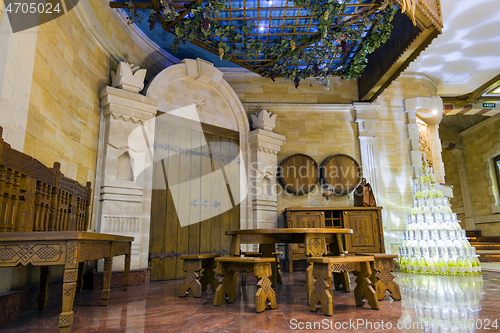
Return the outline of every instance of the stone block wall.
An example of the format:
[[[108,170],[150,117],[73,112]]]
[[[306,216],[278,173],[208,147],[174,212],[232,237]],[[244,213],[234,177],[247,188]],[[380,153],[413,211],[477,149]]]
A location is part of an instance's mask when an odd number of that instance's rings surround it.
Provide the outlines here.
[[[83,184],[90,180],[94,189],[99,128],[100,104],[99,92],[110,83],[110,71],[115,70],[119,61],[124,60],[148,69],[149,76],[177,62],[175,58],[155,49],[153,45],[136,33],[133,27],[126,24],[126,20],[118,10],[109,8],[109,1],[103,0],[81,1],[68,13],[38,27],[32,79],[23,152],[36,158],[49,167],[55,162],[61,162],[61,171],[67,176]],[[0,292],[28,283],[33,283],[39,280],[39,268],[16,267],[12,269],[1,269],[0,273],[7,277],[0,282]],[[62,269],[56,268],[51,272],[52,276],[62,275]],[[1,10],[3,0],[0,0]]]
[[[358,100],[357,80],[342,80],[338,77],[331,78],[329,87],[324,87],[314,79],[307,79],[301,82],[297,89],[291,80],[284,78],[276,78],[274,83],[270,78],[264,78],[259,75],[252,73],[225,73],[224,78],[231,86],[237,94],[242,103],[290,103],[313,104],[333,104],[340,103],[344,104],[354,102]]]
[[[274,112],[277,116],[275,132],[287,137],[281,151],[278,155],[278,162],[295,153],[303,153],[309,155],[319,164],[328,156],[341,153],[349,155],[360,162],[360,152],[357,137],[358,130],[349,104],[344,111],[324,111],[320,112],[295,110],[291,111],[280,111]],[[348,196],[332,197],[327,202],[321,195],[319,182],[315,189],[309,193],[302,196],[291,195],[283,191],[278,196],[278,213],[287,207],[308,206],[352,206],[353,202]]]
[[[460,180],[457,166],[457,162],[455,157],[449,150],[443,149],[442,153],[443,163],[445,164],[446,176],[446,184],[453,186],[453,194],[454,198],[450,200],[452,206],[452,210],[456,210],[457,208],[463,208],[464,204],[462,194],[462,190],[460,184]],[[449,142],[456,144],[462,144],[458,128],[450,125],[440,125],[439,132],[441,140]],[[459,219],[462,219],[464,215],[460,213]],[[462,209],[458,211],[460,212],[464,211]]]

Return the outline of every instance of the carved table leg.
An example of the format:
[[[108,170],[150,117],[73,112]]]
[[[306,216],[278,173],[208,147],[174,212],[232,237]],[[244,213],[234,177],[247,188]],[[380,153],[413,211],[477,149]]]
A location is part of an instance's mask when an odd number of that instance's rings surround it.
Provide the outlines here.
[[[104,266],[103,279],[103,289],[101,295],[101,305],[103,306],[107,306],[109,298],[110,293],[111,273],[113,256],[108,258],[105,258]]]
[[[123,290],[126,291],[128,290],[129,280],[130,271],[131,255],[130,248],[131,246],[131,242],[129,245],[129,253],[127,254],[125,254],[124,263],[124,271],[123,286]]]
[[[308,267],[306,269],[306,290],[307,304],[310,305],[311,295],[314,287],[313,286],[314,279],[313,274],[313,266],[314,266],[311,262]]]
[[[364,300],[365,296],[371,308],[379,310],[379,306],[378,299],[374,290],[371,285],[371,281],[370,279],[371,273],[370,264],[367,262],[362,262],[355,265],[358,266],[354,272],[354,274],[356,277],[356,286],[354,290],[356,305],[363,306],[365,302]]]
[[[85,262],[80,262],[82,263],[79,263],[78,271],[77,282],[76,293],[80,293],[82,290],[83,284],[84,266]]]
[[[273,253],[274,256],[276,261],[276,268],[277,282],[281,284],[283,284],[283,278],[281,270],[281,266],[280,259],[279,260],[280,253]]]
[[[247,272],[242,272],[241,275],[241,283],[242,285],[246,285]]]
[[[227,263],[220,262],[220,272],[221,278],[215,293],[214,300],[214,306],[222,305],[223,299],[227,296],[226,301],[229,303],[233,303],[235,299],[237,282],[237,272],[233,270],[227,270]]]
[[[191,290],[193,297],[201,297],[202,291],[202,286],[199,280],[199,272],[202,268],[202,259],[184,259],[183,264],[183,269],[186,273],[183,281],[180,286],[179,297],[183,297],[187,296],[190,290]]]
[[[63,276],[62,311],[59,317],[59,322],[60,332],[70,332],[70,328],[73,323],[74,316],[74,312],[72,311],[76,288],[78,271],[78,243],[71,241],[67,242],[67,249],[64,275]]]
[[[392,299],[396,301],[400,301],[401,297],[400,290],[398,284],[394,281],[394,277],[391,272],[395,270],[394,260],[392,259],[375,259],[371,266],[372,268],[372,274],[370,278],[371,281],[377,294],[378,300],[383,300],[385,297],[385,291],[388,290]]]
[[[333,277],[335,286],[335,290],[342,290],[345,292],[351,292],[349,274],[348,272],[343,272],[341,273],[333,273]],[[336,244],[330,244],[330,248],[335,256],[344,256],[345,253],[341,234],[336,234]]]
[[[254,265],[254,275],[258,280],[257,284],[258,288],[255,296],[256,304],[256,312],[259,313],[264,311],[267,305],[271,309],[277,309],[277,304],[274,290],[272,289],[271,284],[269,277],[272,271],[270,263],[259,263]]]
[[[204,291],[207,289],[207,286],[209,283],[211,287],[214,292],[216,290],[218,286],[218,282],[216,278],[215,279],[214,269],[216,269],[216,262],[212,259],[206,259],[204,260],[203,261],[203,275],[201,279],[199,280],[201,284],[201,290]]]
[[[259,248],[259,252],[262,253],[262,257],[269,258],[270,258],[274,257],[273,253],[274,253],[276,248],[275,244],[260,244]],[[271,274],[269,277],[271,281],[272,285],[272,287],[276,287],[278,278],[277,275],[277,266],[276,262],[272,263],[271,264]]]
[[[332,284],[331,285],[332,273],[329,264],[322,264],[316,263],[313,265],[312,272],[313,280],[311,284],[310,303],[310,310],[314,312],[318,311],[320,307],[319,304],[321,304],[321,308],[324,314],[329,316],[333,316],[333,307]]]
[[[38,309],[42,311],[45,307],[46,303],[48,299],[48,295],[47,291],[50,277],[50,266],[41,266],[40,281],[40,291],[38,295],[37,302],[38,300]]]

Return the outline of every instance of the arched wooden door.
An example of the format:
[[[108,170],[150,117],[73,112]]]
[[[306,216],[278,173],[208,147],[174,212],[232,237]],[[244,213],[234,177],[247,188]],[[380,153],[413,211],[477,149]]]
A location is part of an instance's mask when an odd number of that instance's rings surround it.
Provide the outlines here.
[[[156,135],[154,153],[153,181],[150,240],[151,281],[182,278],[184,274],[180,257],[184,253],[217,253],[226,254],[229,250],[229,237],[225,235],[225,231],[240,228],[240,164],[241,166],[238,133],[233,131],[189,120],[175,116],[164,114],[156,118]]]

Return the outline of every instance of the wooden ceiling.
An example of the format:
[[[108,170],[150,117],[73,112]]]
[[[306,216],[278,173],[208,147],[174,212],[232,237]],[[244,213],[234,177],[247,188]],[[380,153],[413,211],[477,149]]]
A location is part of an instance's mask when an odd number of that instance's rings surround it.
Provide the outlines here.
[[[394,29],[389,40],[368,57],[368,64],[358,81],[359,97],[361,101],[374,101],[399,75],[438,35],[442,28],[442,23],[439,0],[419,0],[416,4],[415,16],[416,20],[416,26],[407,15],[399,11],[393,22]],[[269,44],[273,43],[276,37],[289,36],[305,36],[317,33],[318,22],[311,18],[304,8],[294,6],[292,2],[285,0],[227,0],[225,8],[216,19],[221,26],[241,26],[244,21],[255,26],[248,36]],[[335,22],[344,22],[348,21],[365,29],[364,35],[368,34],[371,28],[370,24],[365,24],[366,14],[375,12],[380,4],[381,0],[345,0],[346,10],[335,18]],[[277,62],[277,54],[259,54],[255,53],[249,56],[243,55],[234,56],[230,60],[235,63],[254,72],[261,74],[265,68]],[[191,8],[195,5],[202,3],[202,0],[194,1],[173,1],[175,10],[180,14],[173,22],[167,22],[160,14],[159,21],[164,30],[173,33],[176,24],[185,17],[189,17]],[[332,57],[328,62],[331,69],[340,66],[348,66],[359,49],[359,42],[351,42],[343,52]],[[135,8],[140,9],[159,9],[158,0],[133,1]],[[218,55],[218,50],[212,49],[201,41],[193,41],[193,44]],[[122,1],[112,1],[109,5],[113,8],[127,8],[126,3]],[[409,0],[393,0],[394,4],[402,9],[402,1],[408,2]],[[290,65],[300,69],[305,64],[295,63]],[[307,51],[309,45],[299,45]]]

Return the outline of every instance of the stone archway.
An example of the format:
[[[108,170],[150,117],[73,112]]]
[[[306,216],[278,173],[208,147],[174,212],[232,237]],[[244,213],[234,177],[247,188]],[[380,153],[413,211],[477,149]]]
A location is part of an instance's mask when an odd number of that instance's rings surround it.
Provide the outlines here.
[[[158,100],[158,111],[162,113],[169,113],[195,121],[239,132],[239,138],[240,154],[244,161],[244,170],[240,170],[240,190],[246,192],[249,187],[248,177],[249,173],[250,159],[248,143],[249,123],[244,108],[235,92],[223,78],[223,73],[207,61],[197,58],[196,60],[190,59],[184,59],[181,63],[169,67],[160,72],[148,85],[145,91],[146,96]],[[242,194],[241,209],[241,228],[247,228],[251,227],[252,217],[251,202],[247,196]]]

